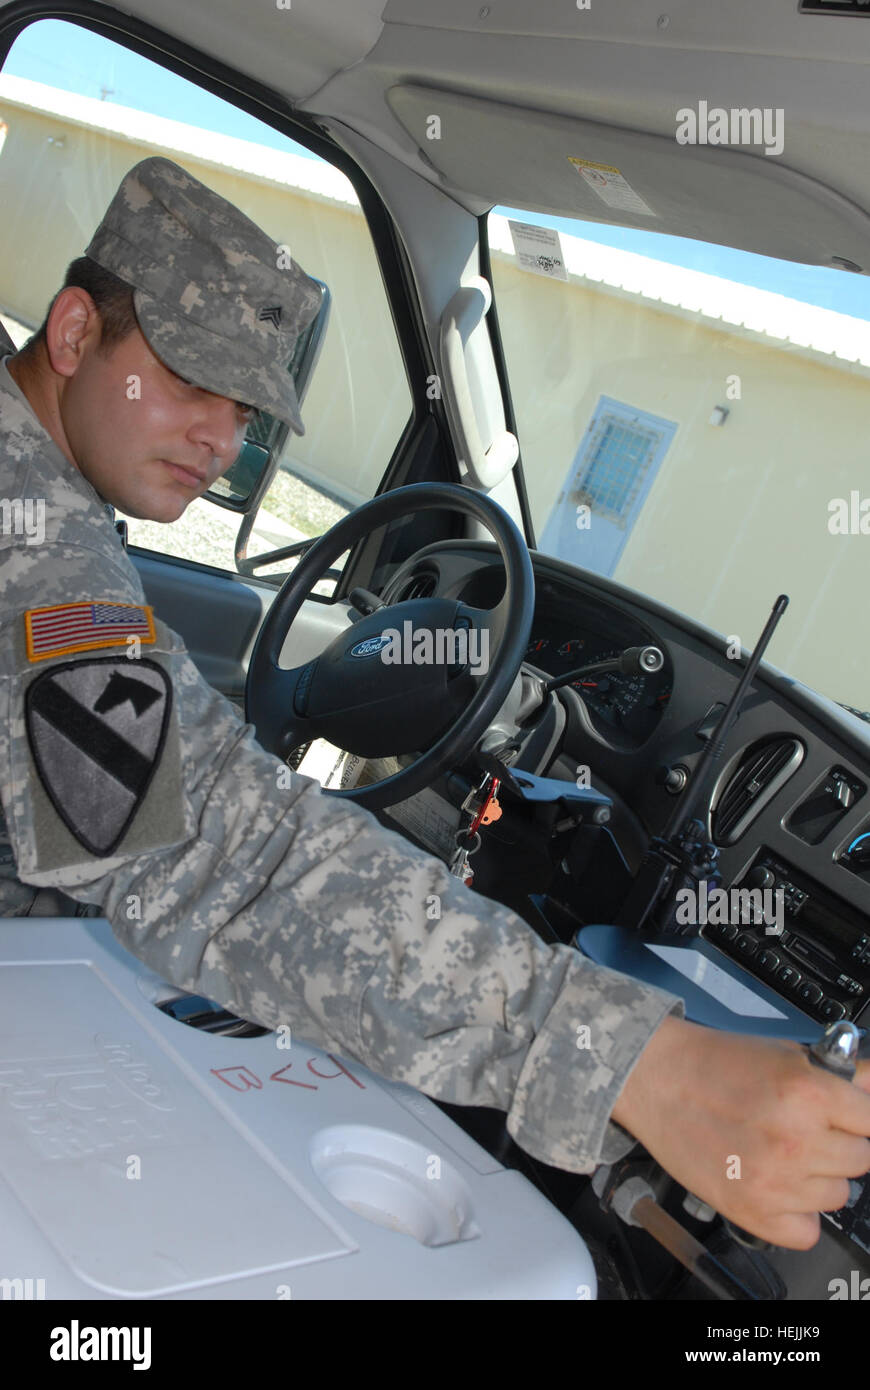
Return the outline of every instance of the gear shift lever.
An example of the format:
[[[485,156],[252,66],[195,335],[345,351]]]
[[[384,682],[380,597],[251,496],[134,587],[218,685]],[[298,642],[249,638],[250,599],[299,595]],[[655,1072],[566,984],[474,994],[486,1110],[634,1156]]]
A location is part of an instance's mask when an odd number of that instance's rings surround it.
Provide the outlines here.
[[[855,1074],[860,1041],[859,1031],[855,1024],[847,1020],[840,1020],[830,1024],[819,1039],[807,1049],[810,1062],[851,1082]],[[769,1248],[769,1243],[726,1221],[725,1224],[731,1234],[740,1244],[758,1250]]]
[[[809,1047],[809,1058],[811,1062],[849,1081],[854,1078],[860,1042],[860,1034],[855,1024],[847,1020],[840,1020],[829,1025],[820,1039]]]

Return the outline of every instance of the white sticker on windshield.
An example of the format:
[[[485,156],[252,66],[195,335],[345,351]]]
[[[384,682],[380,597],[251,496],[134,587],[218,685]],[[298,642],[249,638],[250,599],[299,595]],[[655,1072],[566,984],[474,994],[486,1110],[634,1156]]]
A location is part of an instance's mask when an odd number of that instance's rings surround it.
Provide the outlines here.
[[[734,1013],[748,1017],[785,1019],[789,1017],[758,996],[752,990],[736,980],[699,952],[691,948],[680,948],[644,943],[648,949],[657,955],[673,968],[688,978]]]
[[[658,216],[635,191],[617,168],[569,156],[568,158],[584,181],[597,195],[608,206],[625,211],[651,216]]]
[[[509,220],[509,226],[519,267],[537,274],[566,281],[568,280],[558,231],[540,226]]]

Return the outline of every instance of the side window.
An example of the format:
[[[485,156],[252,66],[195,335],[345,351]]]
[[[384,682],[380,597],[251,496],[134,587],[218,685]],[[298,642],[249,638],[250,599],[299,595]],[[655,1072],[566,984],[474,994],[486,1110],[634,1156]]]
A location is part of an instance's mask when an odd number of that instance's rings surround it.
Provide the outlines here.
[[[31,25],[15,41],[0,77],[0,178],[4,191],[4,214],[0,228],[0,320],[19,347],[40,324],[71,260],[82,253],[125,172],[141,159],[160,153],[175,161],[242,210],[330,291],[328,326],[302,408],[305,436],[290,434],[281,444],[278,469],[257,513],[246,551],[251,557],[319,534],[375,492],[411,411],[411,396],[368,226],[351,183],[339,169],[249,115],[115,43],[73,24],[48,19]],[[178,521],[166,524],[127,518],[130,545],[234,571],[234,548],[241,517],[203,498],[192,502]]]

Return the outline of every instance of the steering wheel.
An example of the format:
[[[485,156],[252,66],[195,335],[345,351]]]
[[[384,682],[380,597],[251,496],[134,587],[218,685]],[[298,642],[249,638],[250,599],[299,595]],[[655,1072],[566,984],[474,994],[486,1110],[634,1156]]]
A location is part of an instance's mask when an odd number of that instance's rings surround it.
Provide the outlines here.
[[[534,609],[534,579],[528,548],[514,521],[489,497],[453,483],[418,483],[384,493],[354,510],[314,543],[282,585],[262,625],[251,654],[246,687],[246,715],[263,747],[283,758],[296,746],[321,737],[351,753],[373,758],[423,751],[413,763],[375,784],[361,788],[327,789],[329,794],[357,802],[374,811],[413,796],[469,754],[507,698],[527,650]],[[313,587],[339,556],[375,529],[404,516],[435,509],[453,509],[480,520],[496,541],[506,572],[505,592],[497,606],[482,610],[455,600],[422,597],[380,608],[343,630],[318,658],[290,670],[279,667],[279,659],[296,616]]]

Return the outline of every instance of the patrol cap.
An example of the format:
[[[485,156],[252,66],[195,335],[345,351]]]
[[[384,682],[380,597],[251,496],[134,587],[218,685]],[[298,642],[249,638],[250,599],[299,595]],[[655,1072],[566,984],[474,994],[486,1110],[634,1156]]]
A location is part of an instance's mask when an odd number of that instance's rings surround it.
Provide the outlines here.
[[[126,174],[84,254],[131,285],[137,321],[149,345],[171,370],[208,391],[253,405],[288,423],[299,435],[304,433],[294,384],[288,368],[298,336],[313,319],[321,303],[321,290],[290,256],[242,212],[164,156],[142,160]]]

